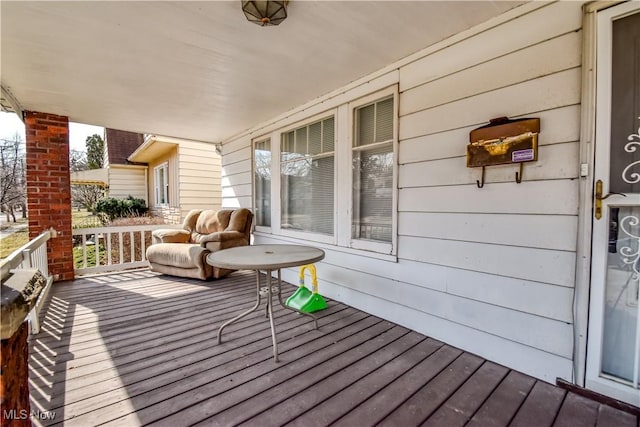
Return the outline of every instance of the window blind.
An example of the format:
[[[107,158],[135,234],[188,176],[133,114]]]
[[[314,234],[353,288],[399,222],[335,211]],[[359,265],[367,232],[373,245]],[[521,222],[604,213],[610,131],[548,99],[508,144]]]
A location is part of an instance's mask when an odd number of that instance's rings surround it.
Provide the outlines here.
[[[271,226],[271,154],[270,139],[259,141],[254,143],[254,208],[256,225],[261,226]]]
[[[290,131],[282,135],[281,152],[281,228],[334,235],[334,119],[331,117]]]
[[[393,169],[394,165],[393,152],[393,125],[394,121],[393,112],[393,96],[359,108],[355,111],[356,119],[356,127],[352,160],[353,178],[352,201],[353,206],[352,229],[352,238],[388,242],[392,242],[393,188]]]

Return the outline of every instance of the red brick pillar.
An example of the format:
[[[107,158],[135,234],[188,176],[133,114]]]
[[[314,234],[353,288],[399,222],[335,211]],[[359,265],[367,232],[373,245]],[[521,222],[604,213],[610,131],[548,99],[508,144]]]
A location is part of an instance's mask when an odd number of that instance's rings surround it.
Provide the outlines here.
[[[68,117],[36,112],[25,112],[27,181],[27,202],[30,238],[34,238],[51,227],[57,231],[57,236],[48,242],[49,273],[57,280],[72,280],[74,275],[71,215],[71,203],[69,156],[69,138]]]
[[[1,340],[0,363],[0,425],[10,427],[31,426],[28,380],[28,323],[24,321],[11,338]]]

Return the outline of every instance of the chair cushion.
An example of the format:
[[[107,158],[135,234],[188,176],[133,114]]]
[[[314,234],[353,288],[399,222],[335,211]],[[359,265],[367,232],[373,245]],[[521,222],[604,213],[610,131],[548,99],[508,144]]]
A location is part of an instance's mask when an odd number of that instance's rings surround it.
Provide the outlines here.
[[[243,208],[232,211],[232,212],[228,221],[228,224],[224,231],[236,231],[244,233],[246,228],[248,219],[251,213],[248,209]]]
[[[152,245],[147,249],[146,255],[149,262],[165,265],[169,265],[182,268],[201,268],[205,262],[204,258],[211,252],[209,250],[197,244],[183,243],[162,243],[158,244]]]
[[[199,216],[202,212],[202,210],[195,209],[188,212],[184,219],[183,224],[183,228],[189,232],[190,233],[194,231],[195,229],[197,220]]]
[[[222,210],[218,211],[210,210],[205,210],[199,215],[196,223],[194,232],[200,234],[204,234],[204,235],[216,232],[222,231],[227,227],[232,210]]]

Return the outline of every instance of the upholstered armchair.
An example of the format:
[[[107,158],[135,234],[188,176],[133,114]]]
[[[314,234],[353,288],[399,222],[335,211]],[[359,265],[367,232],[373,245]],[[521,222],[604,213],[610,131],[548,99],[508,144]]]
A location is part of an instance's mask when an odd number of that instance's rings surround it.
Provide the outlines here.
[[[170,275],[202,279],[221,278],[233,271],[211,266],[206,262],[206,258],[209,253],[220,250],[250,244],[250,237],[253,214],[247,209],[242,208],[234,210],[191,210],[184,219],[182,229],[157,229],[152,234],[153,244],[147,249],[146,256],[150,264],[151,270]]]

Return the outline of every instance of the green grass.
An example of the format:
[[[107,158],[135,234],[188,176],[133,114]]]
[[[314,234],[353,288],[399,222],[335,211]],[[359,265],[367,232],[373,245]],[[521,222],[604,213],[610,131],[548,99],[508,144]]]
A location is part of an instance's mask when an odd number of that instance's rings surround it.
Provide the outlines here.
[[[26,244],[29,240],[29,236],[28,229],[24,229],[5,237],[0,240],[0,258],[5,258],[18,248]]]
[[[89,212],[85,209],[79,210],[81,211],[75,210],[72,211],[72,228],[87,228],[102,227],[103,225],[99,217]]]
[[[95,245],[86,245],[87,257],[87,263],[86,267],[83,264],[83,252],[81,247],[73,247],[74,261],[74,266],[76,269],[80,268],[84,268],[92,267],[96,266],[96,256]],[[104,247],[101,243],[99,246],[100,261],[100,265],[106,265],[106,252]]]
[[[74,209],[73,211],[72,209],[72,221],[79,220],[92,216],[93,214],[85,209],[82,209],[78,210]]]

